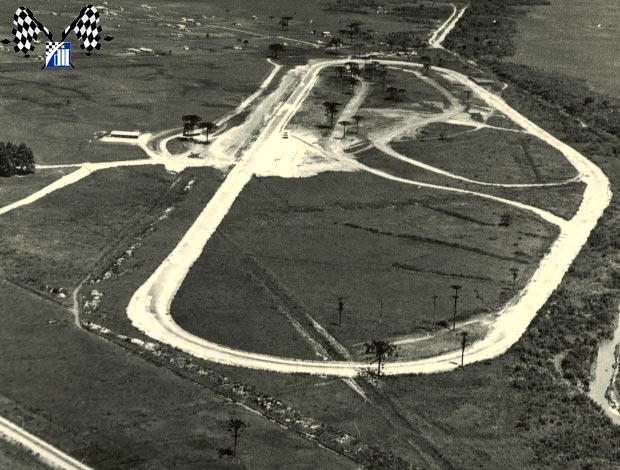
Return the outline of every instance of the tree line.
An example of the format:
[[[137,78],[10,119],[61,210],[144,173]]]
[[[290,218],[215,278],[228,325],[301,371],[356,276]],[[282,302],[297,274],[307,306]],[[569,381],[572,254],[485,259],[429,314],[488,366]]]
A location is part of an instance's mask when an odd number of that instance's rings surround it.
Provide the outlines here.
[[[34,173],[35,169],[34,155],[31,149],[23,143],[17,144],[0,142],[0,177],[8,177],[16,175],[22,175]]]

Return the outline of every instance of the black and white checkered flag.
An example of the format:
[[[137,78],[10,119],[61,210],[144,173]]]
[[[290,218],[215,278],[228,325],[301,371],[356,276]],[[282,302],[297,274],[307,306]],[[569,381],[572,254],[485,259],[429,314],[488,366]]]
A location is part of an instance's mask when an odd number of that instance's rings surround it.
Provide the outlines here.
[[[15,43],[14,48],[15,52],[23,52],[28,58],[34,49],[34,42],[38,39],[38,35],[42,32],[52,41],[52,33],[36,19],[31,11],[27,8],[23,7],[19,7],[14,14],[14,27],[12,31],[13,36],[13,40],[5,39],[1,41],[4,44]]]
[[[100,23],[100,16],[98,10],[92,5],[86,5],[81,11],[77,18],[65,29],[62,35],[61,41],[64,41],[67,36],[72,32],[76,34],[81,43],[80,48],[86,51],[86,55],[90,55],[94,49],[99,50],[101,46],[102,34],[102,29]],[[114,38],[107,36],[102,39],[106,41],[110,41]]]

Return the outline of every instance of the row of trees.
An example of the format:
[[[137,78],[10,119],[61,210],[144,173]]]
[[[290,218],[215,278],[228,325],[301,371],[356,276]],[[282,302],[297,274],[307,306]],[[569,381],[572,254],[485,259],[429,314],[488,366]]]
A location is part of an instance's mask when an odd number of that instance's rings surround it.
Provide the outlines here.
[[[201,117],[197,115],[182,115],[183,127],[183,136],[188,137],[193,136],[196,129],[197,129],[206,133],[207,143],[209,140],[209,133],[217,129],[217,125],[213,122],[209,121],[203,121]]]
[[[35,161],[33,153],[29,147],[22,143],[17,145],[10,142],[6,143],[0,142],[0,176],[5,177],[9,177],[15,175],[21,175],[30,174],[35,172]]]

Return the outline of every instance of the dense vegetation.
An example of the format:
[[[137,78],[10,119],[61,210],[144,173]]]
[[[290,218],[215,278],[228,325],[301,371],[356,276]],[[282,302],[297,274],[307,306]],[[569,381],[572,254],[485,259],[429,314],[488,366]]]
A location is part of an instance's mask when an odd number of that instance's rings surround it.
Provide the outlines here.
[[[510,355],[511,368],[510,379],[516,393],[524,399],[518,425],[530,439],[540,461],[551,466],[591,469],[616,468],[620,460],[617,444],[620,433],[586,396],[599,342],[611,336],[616,319],[618,300],[620,296],[620,244],[615,235],[620,229],[620,203],[616,197],[559,288],[549,300]],[[512,86],[504,92],[505,100],[536,122],[544,122],[547,130],[593,159],[608,175],[615,193],[620,189],[620,164],[617,159],[619,153],[620,119],[614,111],[620,104],[609,98],[592,91],[585,82],[506,61],[514,50],[515,21],[525,11],[514,7],[545,3],[537,0],[473,0],[470,8],[448,39],[448,47],[474,60]]]
[[[21,175],[33,173],[35,172],[34,156],[32,150],[23,143],[16,145],[10,142],[6,143],[0,142],[0,177],[7,177],[15,175]]]

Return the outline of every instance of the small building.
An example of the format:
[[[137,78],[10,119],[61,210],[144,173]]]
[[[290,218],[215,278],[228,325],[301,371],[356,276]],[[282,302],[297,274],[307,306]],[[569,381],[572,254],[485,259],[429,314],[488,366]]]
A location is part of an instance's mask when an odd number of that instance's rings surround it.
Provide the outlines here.
[[[332,35],[330,31],[324,31],[323,30],[322,35],[325,39],[327,37],[331,37]]]
[[[140,137],[141,133],[137,131],[118,131],[114,130],[110,132],[109,137],[114,138],[133,139],[137,139]]]
[[[151,54],[154,54],[154,50],[149,48],[141,47],[139,49],[140,52]]]

